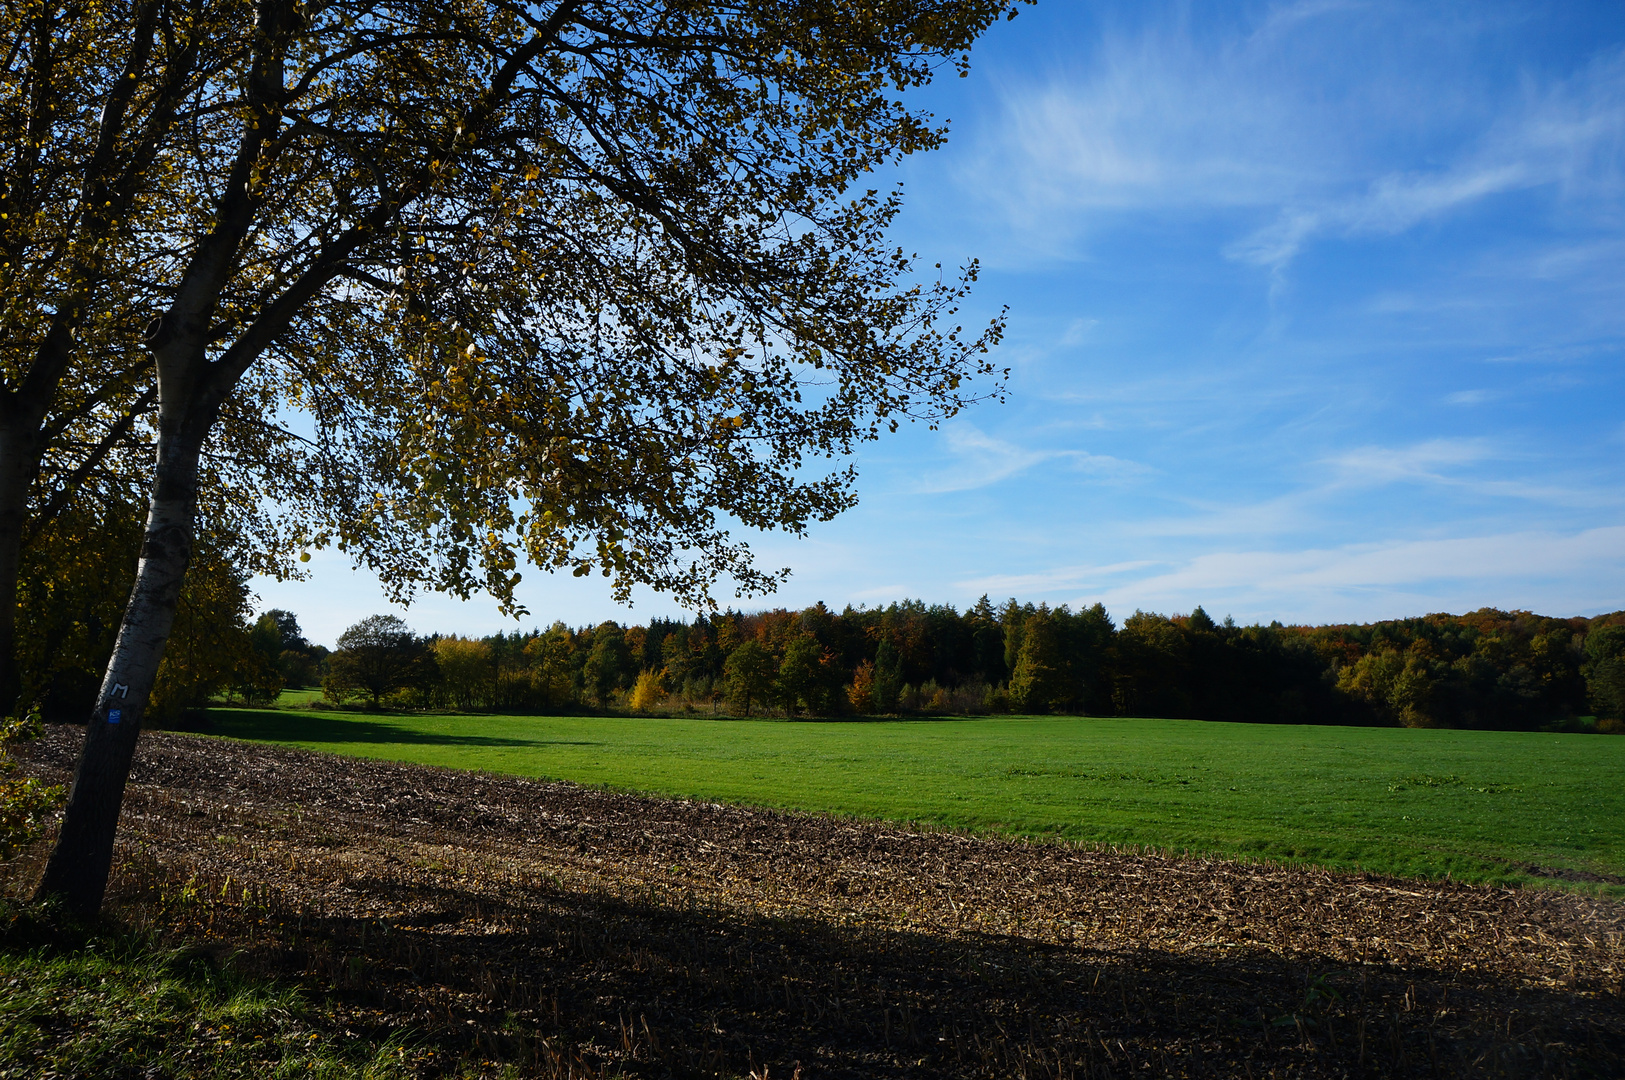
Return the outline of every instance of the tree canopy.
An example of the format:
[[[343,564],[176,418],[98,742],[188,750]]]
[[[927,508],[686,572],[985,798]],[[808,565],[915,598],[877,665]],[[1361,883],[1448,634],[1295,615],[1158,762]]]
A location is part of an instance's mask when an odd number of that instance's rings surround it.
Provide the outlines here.
[[[400,690],[425,686],[435,673],[435,657],[428,644],[413,633],[403,620],[394,615],[373,615],[351,626],[337,640],[338,649],[329,656],[330,671],[323,689],[341,700],[350,692],[368,696],[374,708],[379,707],[382,699]]]
[[[925,275],[884,237],[902,202],[863,179],[901,156],[938,146],[944,129],[900,99],[946,64],[963,69],[971,42],[1017,0],[887,0],[874,4],[556,0],[551,4],[258,0],[123,0],[99,26],[36,3],[10,27],[32,75],[6,84],[34,147],[49,144],[78,192],[65,285],[24,312],[45,330],[39,381],[60,388],[86,311],[121,311],[97,343],[115,350],[139,321],[158,401],[143,552],[44,890],[87,910],[99,902],[134,738],[173,624],[202,496],[212,489],[208,448],[236,418],[258,450],[290,444],[266,419],[285,403],[313,425],[306,470],[275,474],[312,513],[284,523],[305,544],[339,543],[403,594],[422,584],[463,594],[483,587],[512,609],[519,562],[606,576],[619,597],[641,582],[701,604],[724,576],[742,593],[770,589],[784,572],[759,569],[722,521],[798,531],[851,505],[853,473],[833,460],[906,417],[933,423],[999,387],[987,351],[1002,335],[1002,317],[969,332],[952,320],[976,269]],[[104,107],[74,138],[52,130],[58,100],[77,94]],[[78,60],[87,84],[47,77],[83,34],[114,30]],[[28,452],[54,396],[25,396]],[[25,462],[0,436],[0,470]],[[268,480],[243,490],[250,503],[276,486]],[[112,283],[134,276],[142,286],[126,298]],[[30,268],[48,261],[48,244],[26,255]]]

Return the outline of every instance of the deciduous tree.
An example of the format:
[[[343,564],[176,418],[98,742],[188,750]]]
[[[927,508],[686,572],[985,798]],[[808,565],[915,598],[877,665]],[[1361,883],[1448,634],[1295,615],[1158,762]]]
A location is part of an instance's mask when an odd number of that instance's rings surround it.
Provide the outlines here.
[[[777,666],[771,653],[755,639],[748,639],[732,651],[724,665],[724,682],[726,697],[741,708],[746,716],[750,716],[754,704],[767,698],[772,690]]]
[[[1583,671],[1586,679],[1590,703],[1600,718],[1618,720],[1625,716],[1625,625],[1607,625],[1595,628],[1587,635],[1584,646],[1586,661]]]
[[[852,505],[852,469],[810,472],[808,458],[835,458],[907,417],[934,422],[972,401],[969,379],[996,374],[985,355],[1003,324],[968,333],[951,320],[974,270],[933,280],[884,239],[901,199],[861,185],[866,174],[942,141],[942,130],[897,97],[951,63],[1015,0],[890,0],[868,5],[579,0],[543,4],[475,3],[258,0],[216,31],[237,60],[212,74],[202,109],[165,161],[172,197],[147,233],[169,238],[150,272],[160,298],[147,340],[158,382],[156,460],[143,558],[43,888],[85,911],[98,906],[137,727],[168,634],[196,517],[203,446],[248,386],[276,386],[306,409],[331,450],[358,462],[335,504],[360,511],[307,534],[313,544],[335,540],[404,591],[423,583],[461,593],[482,586],[512,608],[520,556],[545,568],[604,573],[620,597],[641,582],[701,603],[722,575],[745,591],[771,588],[783,572],[759,570],[718,519],[723,512],[751,527],[799,529]]]
[[[798,707],[805,707],[810,711],[816,711],[822,698],[823,681],[822,648],[815,636],[809,632],[801,632],[788,642],[777,672],[777,686],[781,700],[789,714],[794,715]]]
[[[489,703],[493,695],[496,674],[491,647],[482,641],[452,635],[439,638],[434,643],[434,655],[440,679],[440,690],[458,709],[473,709]]]
[[[248,54],[253,7],[238,0],[107,0],[89,5],[18,0],[0,11],[0,44],[9,58],[0,82],[0,596],[0,714],[10,710],[32,673],[15,637],[18,586],[44,536],[144,501],[158,395],[152,355],[143,346],[144,327],[168,301],[164,276],[198,211],[180,165],[182,148],[215,116],[230,109],[230,75]],[[205,517],[233,544],[232,561],[258,570],[285,571],[289,554],[276,518],[300,512],[318,457],[299,451],[297,439],[267,420],[280,389],[256,371],[246,375],[214,425],[199,463]],[[278,514],[265,513],[267,497],[283,503]]]
[[[356,692],[368,695],[374,708],[380,707],[384,698],[399,691],[426,688],[435,671],[433,655],[426,643],[415,635],[400,617],[389,615],[373,615],[351,626],[337,640],[337,650],[330,656],[330,672],[323,691],[331,689],[336,697]]]

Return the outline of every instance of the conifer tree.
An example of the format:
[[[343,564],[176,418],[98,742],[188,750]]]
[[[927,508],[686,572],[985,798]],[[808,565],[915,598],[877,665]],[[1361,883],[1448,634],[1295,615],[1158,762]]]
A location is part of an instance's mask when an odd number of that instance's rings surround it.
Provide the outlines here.
[[[899,697],[903,684],[900,658],[889,637],[882,637],[877,647],[873,675],[873,709],[880,714],[890,714],[897,710]]]

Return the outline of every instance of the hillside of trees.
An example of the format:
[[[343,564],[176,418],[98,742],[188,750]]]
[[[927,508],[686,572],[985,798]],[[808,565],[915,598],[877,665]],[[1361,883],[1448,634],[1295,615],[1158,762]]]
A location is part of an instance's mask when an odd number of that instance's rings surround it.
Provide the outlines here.
[[[967,611],[910,601],[879,608],[775,610],[625,626],[612,622],[575,630],[557,622],[547,630],[485,637],[416,636],[399,619],[378,615],[350,629],[328,661],[323,685],[329,700],[406,708],[514,711],[616,710],[824,716],[1061,713],[1259,722],[1426,726],[1499,729],[1625,729],[1625,612],[1594,618],[1558,618],[1489,609],[1369,624],[1318,627],[1216,623],[1201,609],[1175,617],[1136,611],[1118,626],[1100,604],[1082,611],[1008,602],[996,608],[985,597]]]

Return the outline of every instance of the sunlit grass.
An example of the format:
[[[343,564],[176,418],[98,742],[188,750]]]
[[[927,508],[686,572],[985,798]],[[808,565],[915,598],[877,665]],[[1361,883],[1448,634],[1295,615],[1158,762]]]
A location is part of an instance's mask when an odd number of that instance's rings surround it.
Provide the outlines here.
[[[1225,724],[1165,720],[1034,718],[826,723],[606,717],[423,716],[216,710],[215,733],[345,754],[571,781],[694,798],[917,822],[946,827],[1315,863],[1373,872],[1511,883],[1571,877],[1625,878],[1625,738],[1592,735]]]
[[[219,960],[199,951],[162,948],[148,936],[103,930],[81,933],[40,924],[33,908],[7,907],[0,916],[0,1075],[51,1077],[317,1078],[321,1080],[387,1080],[412,1074],[408,1052],[399,1042],[367,1043],[348,1037],[296,990],[244,975],[229,957]]]

